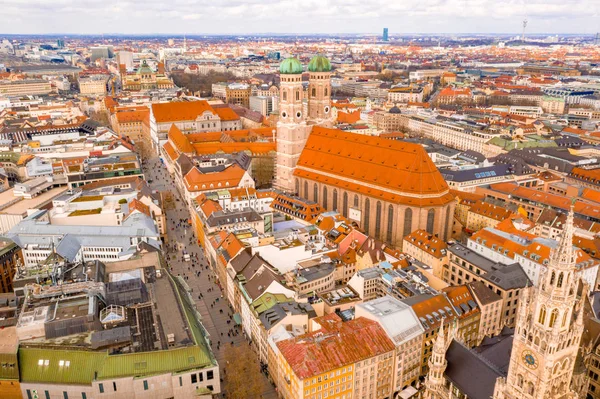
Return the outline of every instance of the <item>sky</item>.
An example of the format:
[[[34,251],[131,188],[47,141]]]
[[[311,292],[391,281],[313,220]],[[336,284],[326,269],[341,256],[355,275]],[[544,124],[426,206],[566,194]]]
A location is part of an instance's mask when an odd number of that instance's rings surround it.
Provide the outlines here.
[[[369,0],[2,0],[0,11],[0,34],[44,34],[61,33],[84,34],[118,33],[123,34],[190,34],[325,33],[380,33],[385,26],[389,28],[390,36],[411,33],[521,33],[523,19],[528,19],[527,33],[563,33],[594,34],[600,31],[600,0]]]

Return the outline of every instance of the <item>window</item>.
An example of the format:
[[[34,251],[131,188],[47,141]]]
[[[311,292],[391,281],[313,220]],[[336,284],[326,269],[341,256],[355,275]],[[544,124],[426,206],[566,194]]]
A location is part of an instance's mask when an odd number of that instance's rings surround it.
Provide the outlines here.
[[[314,183],[313,192],[313,198],[314,202],[318,202],[318,187],[316,183]]]
[[[540,324],[544,324],[545,323],[546,313],[546,309],[544,305],[542,305],[540,312],[538,321]]]
[[[404,238],[412,232],[412,209],[408,207],[405,211],[404,217],[403,236]]]
[[[45,393],[45,399],[50,399],[50,396],[49,391],[46,390]]]
[[[204,376],[202,372],[201,371],[198,375],[199,379],[199,382],[203,382],[204,378]]]
[[[296,92],[296,101],[299,101],[300,99],[300,92],[298,89]]]
[[[393,206],[389,204],[388,209],[387,231],[386,240],[389,244],[390,243],[392,242],[393,234],[394,213]]]
[[[214,372],[212,370],[208,370],[210,371],[207,371],[207,380],[212,380],[214,377]]]
[[[104,388],[103,383],[99,383],[99,391],[100,393],[104,393]]]
[[[342,211],[344,217],[348,217],[348,196],[347,192],[344,192],[343,198],[343,202]]]
[[[563,277],[564,277],[562,272],[561,272],[558,277],[557,286],[559,288],[561,288],[563,284]]]
[[[553,285],[555,280],[556,274],[555,276],[555,272],[552,272],[550,281],[550,285]]]
[[[283,93],[283,101],[287,101],[287,93],[285,90]]]
[[[195,374],[191,374],[191,382],[192,384],[196,384],[197,382],[197,375]]]
[[[324,90],[324,96],[327,96],[328,94],[328,90],[326,87]]]
[[[312,97],[316,97],[316,88],[313,87],[311,93]]]
[[[84,392],[82,392],[82,399],[87,399],[86,393]]]
[[[354,198],[354,207],[358,207],[359,205],[359,199],[358,195],[355,195]]]
[[[68,393],[65,391],[63,391],[63,397],[64,399],[68,399]]]
[[[332,210],[337,210],[338,208],[338,203],[337,205],[338,200],[338,196],[337,189],[334,189],[333,192],[332,206]]]
[[[551,329],[554,325],[558,316],[558,311],[557,309],[553,309],[551,313],[549,323],[549,327],[551,327]]]
[[[323,207],[326,211],[328,208],[328,195],[327,188],[325,185],[323,188]]]
[[[364,225],[363,227],[367,235],[369,235],[370,227],[370,201],[368,197],[365,201],[364,210],[363,208],[364,220]]]
[[[377,238],[381,239],[382,235],[381,228],[381,219],[382,205],[380,201],[378,201],[376,205],[376,217],[375,230],[375,234]]]
[[[180,387],[183,385],[182,380],[182,376],[179,376],[179,383]]]
[[[117,387],[116,382],[113,382],[113,389],[116,393],[117,390]]]
[[[427,223],[426,230],[429,234],[433,234],[434,227],[435,211],[434,209],[430,209],[428,212],[427,219]]]
[[[26,390],[27,396],[28,399],[32,399],[32,395],[30,390],[28,389]]]
[[[304,195],[307,200],[308,198],[308,182],[305,182],[304,185]]]
[[[299,194],[299,180],[297,179],[295,179],[295,190],[296,194],[300,195]]]
[[[148,390],[148,384],[147,380],[144,380],[143,383],[144,390]]]

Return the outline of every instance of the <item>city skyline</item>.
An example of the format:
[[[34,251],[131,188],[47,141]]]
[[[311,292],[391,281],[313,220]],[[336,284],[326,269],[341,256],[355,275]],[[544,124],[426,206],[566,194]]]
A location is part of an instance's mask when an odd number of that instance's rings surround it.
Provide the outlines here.
[[[240,0],[217,5],[202,1],[175,0],[168,3],[150,0],[141,4],[131,1],[110,1],[87,0],[80,2],[69,0],[54,1],[40,0],[35,1],[9,0],[4,6],[0,21],[2,34],[66,34],[70,33],[89,34],[115,33],[130,34],[249,34],[272,33],[323,34],[376,33],[388,26],[391,36],[414,33],[430,34],[435,33],[459,34],[469,33],[492,34],[520,34],[523,20],[528,19],[527,34],[594,34],[599,28],[596,20],[600,14],[600,5],[592,0],[565,2],[553,0],[542,3],[535,3],[519,0],[497,3],[486,0],[444,0],[410,1],[397,4],[382,1],[368,2],[311,1],[307,2],[294,2],[286,0],[271,0],[264,2]]]

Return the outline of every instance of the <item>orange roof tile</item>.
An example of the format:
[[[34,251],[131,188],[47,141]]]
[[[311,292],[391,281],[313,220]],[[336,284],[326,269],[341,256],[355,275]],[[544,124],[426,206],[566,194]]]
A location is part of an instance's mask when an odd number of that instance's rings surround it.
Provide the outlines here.
[[[179,155],[173,147],[170,142],[166,142],[163,146],[164,149],[167,154],[171,160],[171,161],[175,161],[179,156]]]
[[[433,256],[440,259],[446,256],[447,244],[442,240],[436,236],[433,235],[424,230],[416,230],[410,234],[405,237],[404,240]]]
[[[220,188],[234,188],[238,186],[245,173],[245,172],[241,167],[235,164],[228,167],[224,170],[220,172],[213,172],[204,174],[194,167],[188,172],[184,178],[184,182],[188,191],[193,192],[212,190]]]
[[[129,203],[129,207],[130,215],[136,210],[147,215],[147,216],[151,216],[151,215],[149,207],[137,199],[133,198]]]
[[[231,108],[227,107],[218,107],[220,108],[215,108],[216,114],[220,117],[221,121],[231,121],[238,120],[240,119],[239,115],[234,112]]]
[[[493,219],[497,221],[502,221],[514,215],[511,211],[505,208],[488,203],[481,201],[479,201],[469,208],[469,212],[470,212]]]
[[[175,148],[181,153],[193,154],[195,152],[194,148],[190,143],[188,139],[174,123],[169,130],[168,135],[169,142],[173,144],[174,148]]]
[[[198,101],[193,101],[189,102],[185,101],[180,102],[160,103],[152,104],[152,111],[157,123],[183,121],[189,121],[196,120],[201,115],[206,112],[216,115],[215,111],[207,101],[202,100]]]
[[[337,114],[337,121],[340,123],[348,123],[350,124],[355,123],[360,120],[360,112],[356,112],[346,113],[348,112],[339,111]]]
[[[328,129],[314,126],[301,154],[294,175],[357,192],[376,198],[381,198],[391,202],[407,204],[418,206],[447,204],[454,200],[445,181],[421,145],[345,132],[335,129]]]

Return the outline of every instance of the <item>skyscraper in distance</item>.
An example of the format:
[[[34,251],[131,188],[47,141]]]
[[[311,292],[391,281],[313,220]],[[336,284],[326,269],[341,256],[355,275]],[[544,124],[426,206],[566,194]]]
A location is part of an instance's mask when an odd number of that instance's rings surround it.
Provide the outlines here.
[[[383,28],[383,41],[387,41],[389,40],[388,37],[388,28]]]

